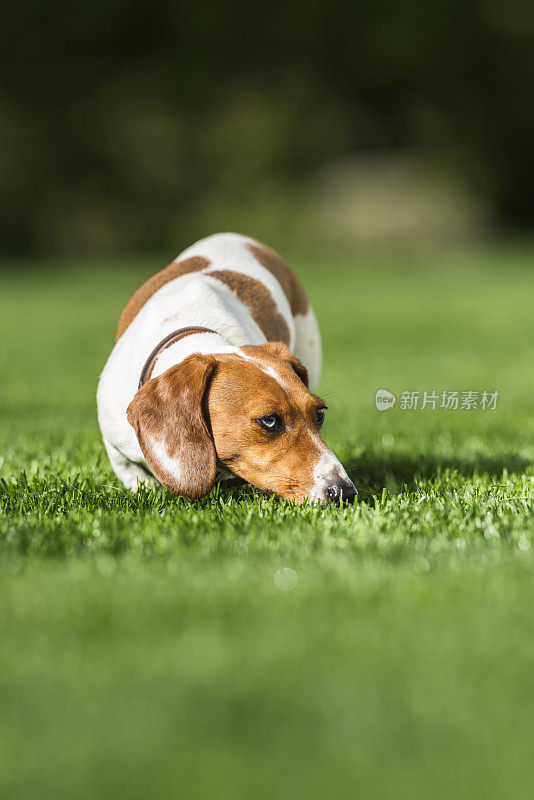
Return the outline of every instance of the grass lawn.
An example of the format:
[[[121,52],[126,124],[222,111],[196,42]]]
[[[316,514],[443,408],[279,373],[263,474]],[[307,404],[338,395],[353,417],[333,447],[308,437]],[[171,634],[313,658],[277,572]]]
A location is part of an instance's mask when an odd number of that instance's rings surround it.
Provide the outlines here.
[[[96,421],[96,380],[111,348],[117,317],[130,292],[166,258],[118,263],[6,264],[0,283],[0,797],[13,799],[209,797],[226,798],[516,798],[532,796],[534,732],[534,398],[533,346],[534,249],[504,246],[439,252],[318,255],[287,254],[308,288],[324,334],[325,365],[320,391],[330,405],[323,433],[360,490],[360,504],[350,508],[299,507],[243,489],[191,502],[161,490],[133,494],[120,487],[103,452]],[[399,407],[401,391],[500,391],[496,410],[404,410]],[[374,393],[383,387],[399,397],[393,410],[377,412]],[[295,571],[299,584],[290,589],[283,567]]]

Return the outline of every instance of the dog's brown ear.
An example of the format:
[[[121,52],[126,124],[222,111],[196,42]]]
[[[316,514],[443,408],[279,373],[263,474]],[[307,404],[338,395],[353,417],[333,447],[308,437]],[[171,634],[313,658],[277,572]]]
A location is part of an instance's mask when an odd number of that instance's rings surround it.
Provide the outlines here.
[[[159,376],[148,381],[136,394],[127,409],[128,420],[135,430],[141,449],[152,472],[159,482],[176,493],[189,498],[198,498],[209,492],[214,483],[216,475],[216,450],[204,414],[204,398],[208,384],[216,366],[216,359],[199,355],[192,355]]]

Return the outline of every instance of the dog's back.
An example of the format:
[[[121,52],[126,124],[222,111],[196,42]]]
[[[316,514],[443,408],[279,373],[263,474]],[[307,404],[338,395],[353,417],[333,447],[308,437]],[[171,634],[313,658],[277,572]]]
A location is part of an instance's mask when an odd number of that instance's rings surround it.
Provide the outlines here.
[[[273,250],[255,239],[232,233],[214,234],[199,241],[185,251],[165,268],[149,278],[130,298],[119,319],[116,340],[119,340],[148,301],[163,287],[187,275],[202,274],[225,284],[247,308],[268,341],[280,341],[286,344],[307,367],[313,384],[318,382],[320,367],[320,339],[317,324],[305,291],[297,277],[287,263]]]

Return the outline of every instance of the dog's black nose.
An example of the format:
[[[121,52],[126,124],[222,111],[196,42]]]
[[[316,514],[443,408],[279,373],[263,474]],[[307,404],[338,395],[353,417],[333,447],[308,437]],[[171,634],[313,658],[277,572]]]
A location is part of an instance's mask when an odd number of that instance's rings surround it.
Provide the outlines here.
[[[353,503],[357,495],[357,491],[352,484],[335,484],[327,489],[327,497],[331,502],[338,503],[342,499],[344,503]]]

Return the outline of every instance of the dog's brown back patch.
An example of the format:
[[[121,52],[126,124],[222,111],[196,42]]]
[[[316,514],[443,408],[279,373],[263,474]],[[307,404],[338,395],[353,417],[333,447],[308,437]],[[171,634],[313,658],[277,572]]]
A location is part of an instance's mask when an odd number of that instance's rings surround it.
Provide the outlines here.
[[[307,296],[300,282],[288,264],[272,249],[258,241],[256,244],[246,244],[248,249],[259,263],[273,274],[280,284],[289,302],[293,315],[304,315],[308,311],[309,303]]]
[[[201,271],[209,266],[210,262],[205,258],[198,256],[194,256],[178,262],[173,262],[150,278],[137,289],[127,303],[120,316],[116,336],[116,341],[120,338],[142,308],[154,293],[167,283],[186,274]]]
[[[243,274],[229,270],[218,270],[207,273],[209,277],[215,278],[227,285],[248,308],[256,322],[265,335],[268,341],[281,341],[289,346],[290,340],[290,332],[287,322],[280,313],[268,289],[259,281]]]

